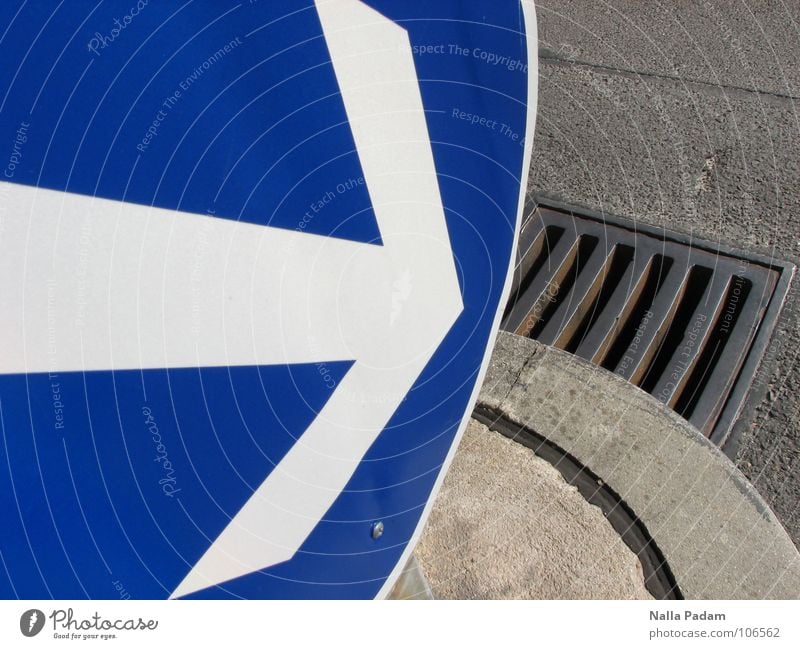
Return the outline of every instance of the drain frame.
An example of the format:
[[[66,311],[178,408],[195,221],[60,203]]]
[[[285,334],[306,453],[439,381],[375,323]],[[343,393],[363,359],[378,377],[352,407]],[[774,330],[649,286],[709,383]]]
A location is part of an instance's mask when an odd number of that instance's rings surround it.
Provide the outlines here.
[[[668,243],[686,249],[680,252],[688,256],[703,254],[725,257],[725,263],[744,262],[748,272],[751,265],[758,267],[753,272],[763,273],[766,278],[763,296],[757,307],[760,318],[752,321],[754,330],[744,353],[740,358],[731,375],[729,387],[723,387],[720,407],[713,416],[713,427],[705,432],[705,436],[731,458],[735,458],[741,436],[747,421],[743,415],[745,408],[763,400],[766,389],[763,381],[757,383],[759,368],[764,359],[797,268],[793,263],[759,253],[755,253],[720,242],[696,239],[692,234],[670,230],[581,205],[569,204],[545,194],[536,193],[529,196],[525,211],[524,226],[539,208],[562,213],[565,217],[593,221],[602,228],[609,227],[624,231],[635,240],[640,236],[655,240],[663,246],[665,255],[669,256]],[[522,293],[519,289],[527,283],[529,287],[537,282],[537,277],[526,276],[520,272],[520,261],[524,259],[523,253],[534,246],[536,238],[554,225],[546,220],[525,242],[524,231],[520,236],[512,289],[503,319],[505,326]],[[569,244],[576,248],[587,234],[578,228],[571,232],[568,226],[556,242],[564,250]],[[605,269],[610,265],[614,251],[614,246],[606,248]],[[708,336],[713,336],[719,322],[709,323]],[[730,276],[728,288],[740,275],[726,271]],[[536,314],[535,307],[528,305],[527,319]],[[566,274],[572,273],[576,261],[562,264],[569,267]],[[746,300],[743,300],[737,317],[746,312]],[[538,321],[539,333],[549,326]],[[704,349],[699,349],[695,361],[703,357]],[[544,309],[552,305],[545,304],[540,310],[537,317],[541,318]],[[559,339],[563,341],[565,329],[559,329]],[[655,350],[656,357],[660,352],[661,340]],[[544,282],[543,286],[550,292],[550,282]],[[528,266],[534,266],[539,262],[528,260]],[[716,315],[720,319],[724,313],[721,309]],[[581,330],[581,319],[576,328]],[[675,297],[676,305],[681,296]],[[504,326],[508,331],[516,329]],[[727,344],[735,342],[732,337]],[[533,299],[527,295],[528,303]],[[539,300],[546,294],[540,293]]]

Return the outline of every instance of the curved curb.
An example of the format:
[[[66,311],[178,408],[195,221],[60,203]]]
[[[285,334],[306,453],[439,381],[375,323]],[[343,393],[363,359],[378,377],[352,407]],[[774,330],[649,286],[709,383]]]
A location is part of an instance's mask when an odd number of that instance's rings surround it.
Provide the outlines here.
[[[683,594],[688,599],[800,599],[800,555],[772,511],[730,460],[682,418],[646,393],[613,374],[559,350],[510,334],[500,333],[477,405],[503,414],[510,421],[530,428],[568,453],[602,479],[628,505],[649,532],[663,554]]]
[[[480,405],[473,414],[473,418],[485,425],[489,431],[497,432],[510,439],[531,449],[539,457],[553,466],[568,484],[574,486],[587,502],[599,508],[603,515],[619,537],[637,557],[641,566],[646,590],[656,599],[684,599],[666,561],[644,525],[608,485],[568,454],[548,440],[529,428],[509,421],[504,416]]]

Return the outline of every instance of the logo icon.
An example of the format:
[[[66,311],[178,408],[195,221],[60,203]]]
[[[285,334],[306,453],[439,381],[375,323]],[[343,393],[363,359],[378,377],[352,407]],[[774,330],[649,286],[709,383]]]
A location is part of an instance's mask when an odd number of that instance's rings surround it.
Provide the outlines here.
[[[43,628],[45,621],[45,615],[41,610],[35,609],[31,609],[24,612],[20,618],[20,629],[23,635],[27,637],[32,637],[37,635]]]

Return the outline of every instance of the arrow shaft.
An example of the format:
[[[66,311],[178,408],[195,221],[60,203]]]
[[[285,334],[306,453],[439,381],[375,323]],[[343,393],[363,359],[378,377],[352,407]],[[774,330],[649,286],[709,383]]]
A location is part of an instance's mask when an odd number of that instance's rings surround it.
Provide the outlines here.
[[[295,363],[354,359],[355,352],[334,315],[340,311],[340,293],[368,294],[367,277],[379,272],[381,247],[211,217],[11,184],[4,188],[8,217],[0,243],[0,374],[6,373]],[[359,317],[360,304],[348,304],[353,317]]]

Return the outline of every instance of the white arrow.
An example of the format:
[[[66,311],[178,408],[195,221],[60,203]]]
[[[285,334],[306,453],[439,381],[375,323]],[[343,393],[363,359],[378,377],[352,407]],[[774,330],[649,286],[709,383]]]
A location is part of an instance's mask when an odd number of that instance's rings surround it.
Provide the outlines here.
[[[383,243],[374,245],[0,182],[0,292],[0,373],[53,372],[111,369],[199,367],[354,360],[354,364],[308,429],[232,520],[172,594],[176,598],[290,559],[336,499],[463,309],[415,68],[406,31],[357,0],[316,2]]]

